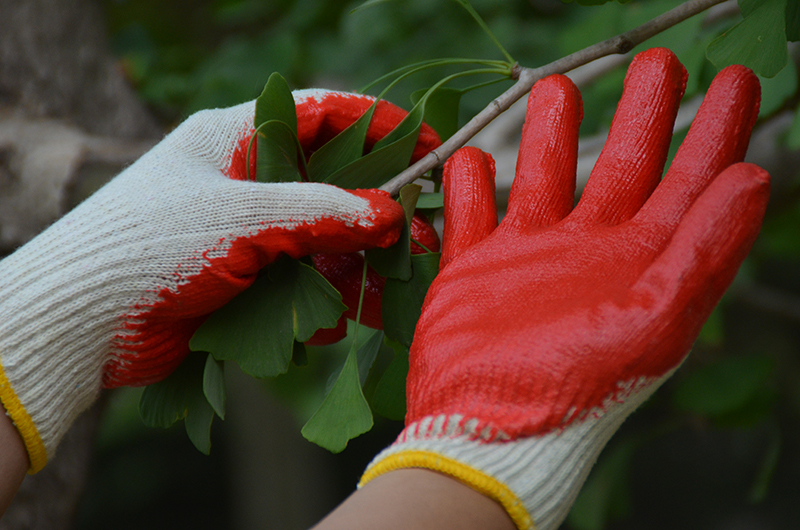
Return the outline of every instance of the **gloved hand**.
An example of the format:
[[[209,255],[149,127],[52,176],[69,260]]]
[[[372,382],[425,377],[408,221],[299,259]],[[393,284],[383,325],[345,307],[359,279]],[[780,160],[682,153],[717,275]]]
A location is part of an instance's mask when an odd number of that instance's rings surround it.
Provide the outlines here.
[[[388,246],[396,240],[403,224],[403,211],[388,194],[375,190],[346,191],[329,185],[309,183],[264,184],[244,181],[247,140],[252,136],[254,102],[226,109],[198,112],[105,187],[0,264],[0,398],[26,443],[32,473],[43,467],[74,418],[94,401],[102,387],[151,384],[165,378],[187,356],[189,339],[207,316],[254,282],[258,271],[284,253],[296,257],[318,252],[351,252],[375,246]],[[298,118],[298,136],[307,155],[357,119],[374,101],[370,97],[316,90],[294,92]],[[406,112],[382,101],[374,114],[368,134],[368,143],[376,142],[398,124]],[[425,126],[418,141],[415,156],[420,157],[440,143],[434,131]]]
[[[767,173],[742,161],[757,114],[760,90],[757,78],[745,67],[731,66],[717,75],[690,130],[664,180],[660,182],[675,117],[686,81],[686,71],[669,50],[653,49],[636,56],[629,69],[623,93],[606,144],[578,205],[573,209],[578,128],[582,113],[579,92],[565,76],[553,76],[538,82],[531,92],[508,213],[496,229],[492,158],[473,147],[461,150],[449,160],[444,169],[445,223],[442,269],[428,292],[410,353],[406,426],[399,438],[369,465],[361,484],[395,468],[424,467],[451,475],[501,503],[519,528],[555,529],[563,521],[598,454],[625,418],[677,369],[742,262],[758,233],[770,191]]]

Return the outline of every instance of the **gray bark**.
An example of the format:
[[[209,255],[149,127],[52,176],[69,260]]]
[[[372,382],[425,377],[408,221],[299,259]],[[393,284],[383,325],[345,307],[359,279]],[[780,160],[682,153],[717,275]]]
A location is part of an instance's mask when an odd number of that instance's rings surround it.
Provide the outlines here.
[[[8,253],[41,231],[97,186],[97,182],[106,179],[144,152],[161,134],[160,127],[126,82],[106,45],[103,17],[97,6],[87,0],[0,0],[0,166],[0,255]]]

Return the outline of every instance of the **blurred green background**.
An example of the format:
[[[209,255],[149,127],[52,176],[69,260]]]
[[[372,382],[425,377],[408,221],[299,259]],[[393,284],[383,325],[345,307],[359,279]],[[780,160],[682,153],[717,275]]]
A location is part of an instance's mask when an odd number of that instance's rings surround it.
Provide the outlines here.
[[[795,43],[789,45],[790,63],[771,79],[763,79],[764,102],[749,156],[773,174],[773,193],[763,232],[735,283],[703,331],[689,359],[657,394],[624,424],[601,457],[565,526],[576,530],[645,528],[796,529],[800,518],[800,177],[800,128],[797,68],[800,52]],[[306,376],[291,374],[262,385],[229,369],[229,417],[214,425],[212,455],[206,458],[193,448],[180,425],[165,431],[144,428],[137,414],[138,390],[117,391],[110,399],[89,487],[79,510],[77,528],[305,528],[350,494],[364,466],[402,428],[398,423],[377,419],[373,431],[353,441],[341,455],[332,455],[300,438],[299,429],[318,404],[329,372],[342,362],[344,349],[310,350]],[[257,97],[271,72],[281,72],[292,88],[319,87],[353,90],[396,68],[422,60],[441,57],[502,58],[467,13],[451,0],[413,0],[385,2],[351,13],[362,2],[328,2],[320,0],[103,0],[110,39],[122,69],[167,130],[198,109],[233,105]],[[473,0],[473,5],[514,58],[523,66],[539,66],[635,26],[680,3],[674,0],[646,0],[589,7],[552,0]],[[704,92],[717,69],[706,58],[706,47],[715,37],[742,19],[730,2],[724,10],[691,19],[639,47],[666,46],[674,50],[691,73],[686,100]],[[586,114],[581,134],[591,138],[607,128],[621,91],[624,64],[587,83],[582,89]],[[443,72],[431,70],[389,94],[388,99],[408,108],[409,94],[438,80]],[[465,99],[460,113],[466,121],[509,83],[478,90]]]

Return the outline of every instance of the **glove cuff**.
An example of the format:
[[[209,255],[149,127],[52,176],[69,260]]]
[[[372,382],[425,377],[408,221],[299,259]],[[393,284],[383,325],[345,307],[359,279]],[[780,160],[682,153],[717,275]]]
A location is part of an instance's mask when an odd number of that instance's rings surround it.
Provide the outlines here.
[[[74,215],[81,206],[0,263],[0,350],[0,400],[22,437],[29,455],[31,474],[39,471],[53,455],[56,447],[77,416],[95,400],[101,389],[102,367],[107,355],[103,348],[114,336],[117,317],[109,308],[114,302],[103,287],[113,283],[115,278],[99,266],[104,244],[121,255],[120,245],[105,241],[106,232]],[[117,226],[111,222],[105,222],[108,232]]]
[[[401,468],[426,468],[451,476],[501,504],[519,529],[555,530],[566,517],[588,474],[602,449],[627,416],[653,393],[671,373],[657,379],[640,379],[625,400],[610,403],[602,410],[591,411],[582,419],[562,428],[539,435],[512,440],[501,432],[497,434],[486,427],[482,432],[475,432],[478,420],[456,415],[429,416],[406,427],[395,443],[383,451],[370,463],[360,482],[359,487],[380,475]]]
[[[0,366],[0,402],[5,407],[7,416],[11,419],[21,436],[29,456],[30,466],[30,472],[33,473],[43,468],[47,460],[47,452],[38,430],[30,416],[18,398],[6,376],[1,364]]]

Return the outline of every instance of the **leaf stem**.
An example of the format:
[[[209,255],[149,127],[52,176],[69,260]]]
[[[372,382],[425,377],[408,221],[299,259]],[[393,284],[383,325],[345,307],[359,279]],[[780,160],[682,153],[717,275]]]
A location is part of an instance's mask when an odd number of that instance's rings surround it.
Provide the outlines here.
[[[467,11],[505,57],[509,64],[513,65],[515,61],[491,31],[480,15],[477,13],[468,0],[454,0]]]
[[[422,248],[426,253],[433,253],[433,251],[431,250],[426,246],[420,242],[413,238],[410,238],[410,241],[415,244]]]
[[[629,31],[583,49],[546,65],[534,69],[519,67],[515,69],[517,82],[492,102],[438,148],[434,150],[382,186],[381,188],[395,196],[403,186],[413,181],[433,168],[440,165],[485,126],[531,90],[536,81],[554,73],[564,73],[602,57],[614,54],[623,54],[657,34],[713,6],[721,3],[726,0],[690,0]]]
[[[423,61],[401,67],[381,76],[367,85],[358,90],[359,93],[364,93],[376,85],[385,80],[394,76],[403,74],[403,78],[411,74],[430,68],[459,64],[472,64],[500,68],[511,69],[514,63],[509,63],[504,61],[460,58],[442,58]]]
[[[357,311],[353,335],[353,341],[351,348],[354,352],[357,348],[358,332],[359,331],[362,308],[366,285],[368,266],[367,260],[365,258],[362,273],[361,286]]]

